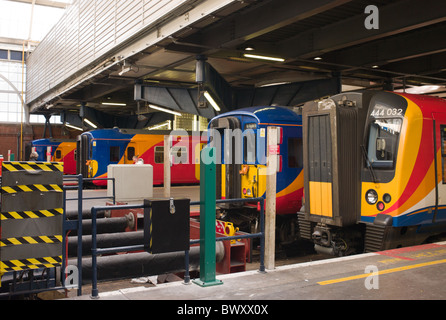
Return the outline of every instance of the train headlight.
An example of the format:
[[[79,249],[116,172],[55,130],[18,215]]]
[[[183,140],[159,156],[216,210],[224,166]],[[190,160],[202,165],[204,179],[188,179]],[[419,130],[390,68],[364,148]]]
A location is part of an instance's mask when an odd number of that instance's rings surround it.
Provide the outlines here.
[[[390,194],[386,193],[385,195],[384,193],[383,200],[385,203],[389,203],[391,202],[391,198]]]
[[[371,189],[366,192],[366,199],[367,203],[372,205],[376,203],[378,199],[378,195],[376,191],[372,189]]]

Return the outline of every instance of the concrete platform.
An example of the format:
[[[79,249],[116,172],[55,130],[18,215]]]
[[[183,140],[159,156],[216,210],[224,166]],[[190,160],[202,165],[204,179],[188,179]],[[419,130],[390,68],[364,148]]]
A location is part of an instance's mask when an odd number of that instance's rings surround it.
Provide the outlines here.
[[[258,306],[267,300],[328,300],[446,300],[446,242],[437,243],[386,251],[278,267],[265,273],[254,271],[217,276],[224,284],[205,288],[194,284],[186,285],[181,282],[176,282],[157,285],[153,287],[139,287],[106,292],[99,292],[99,300],[178,300],[201,300],[212,301],[213,305],[223,303],[228,300],[236,302],[249,300]],[[84,292],[84,296],[70,298],[70,300],[91,300],[90,292]],[[221,307],[214,310],[210,312],[222,312]]]

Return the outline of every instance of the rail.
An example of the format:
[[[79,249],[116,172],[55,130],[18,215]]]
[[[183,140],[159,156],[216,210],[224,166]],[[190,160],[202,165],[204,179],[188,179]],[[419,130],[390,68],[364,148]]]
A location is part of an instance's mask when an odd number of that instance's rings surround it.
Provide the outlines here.
[[[115,178],[84,178],[82,174],[77,175],[64,175],[64,182],[69,181],[77,181],[77,185],[63,185],[63,235],[65,235],[62,240],[63,258],[61,274],[65,276],[65,269],[67,257],[67,250],[66,235],[72,230],[77,230],[77,235],[78,239],[77,244],[77,251],[78,283],[78,296],[82,295],[82,233],[82,222],[83,200],[102,199],[108,199],[111,197],[93,197],[83,198],[84,181],[101,180],[112,180],[113,188],[113,204],[115,204]],[[66,201],[70,201],[73,200],[78,200],[78,219],[69,221],[66,217]],[[78,194],[77,198],[73,198],[67,199],[66,194],[66,190],[78,190]],[[63,287],[65,287],[65,277],[62,276]]]
[[[144,205],[126,205],[104,206],[96,206],[91,208],[92,222],[92,246],[91,250],[92,254],[92,290],[91,297],[95,299],[99,298],[97,264],[97,255],[102,254],[107,254],[125,251],[129,251],[144,250],[144,244],[140,245],[105,248],[97,248],[97,232],[96,228],[97,212],[104,210],[137,209],[143,209],[148,206]],[[260,238],[260,263],[259,272],[265,272],[264,258],[265,254],[265,228],[264,205],[264,198],[258,197],[260,198],[242,199],[226,199],[216,200],[216,203],[228,203],[253,202],[260,202],[260,224],[261,232],[253,234],[238,235],[216,238],[216,241],[234,240],[252,238]],[[189,268],[189,250],[185,250],[185,270],[184,283],[188,285],[190,281]],[[189,244],[196,244],[200,243],[201,239],[192,239]],[[200,201],[190,202],[191,206],[200,204]],[[82,279],[81,276],[78,278]]]
[[[78,175],[65,175],[64,178],[64,182],[71,181],[78,181],[78,185],[71,186],[67,185],[63,185],[67,190],[71,189],[75,190],[76,188],[77,190],[79,185],[80,187],[78,188],[82,191],[84,186],[83,182],[87,181],[104,181],[111,180],[112,182],[112,190],[113,194],[111,197],[107,196],[103,197],[95,197],[83,198],[83,200],[103,199],[107,199],[112,198],[113,200],[113,204],[115,204],[116,203],[115,198],[116,200],[115,183],[115,178],[85,178],[80,174]],[[66,199],[67,201],[74,200],[78,200],[78,198],[75,198],[71,199]]]

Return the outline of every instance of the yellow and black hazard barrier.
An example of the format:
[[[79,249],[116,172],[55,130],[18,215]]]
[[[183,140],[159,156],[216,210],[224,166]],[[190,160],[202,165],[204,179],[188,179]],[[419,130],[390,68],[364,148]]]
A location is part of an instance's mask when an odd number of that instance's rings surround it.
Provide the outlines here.
[[[37,191],[46,192],[50,191],[63,192],[62,186],[53,184],[46,185],[40,184],[36,184],[32,185],[22,185],[10,186],[2,187],[1,189],[1,193],[9,193],[9,194],[21,192],[33,192]]]
[[[62,262],[62,256],[56,256],[54,257],[30,258],[24,259],[20,259],[5,261],[0,261],[0,268],[3,273],[15,271],[20,271],[30,269],[37,269],[45,267],[50,268],[60,266]]]
[[[63,172],[63,163],[55,162],[3,162],[2,171],[14,172],[19,171],[36,171],[57,172]]]
[[[29,236],[14,238],[0,239],[0,247],[11,246],[13,246],[27,244],[48,243],[46,244],[54,243],[58,243],[62,242],[62,236],[60,235],[57,235],[53,236],[33,236],[35,237]]]
[[[55,208],[57,209],[41,210],[35,211],[7,212],[1,212],[0,215],[0,220],[17,219],[34,219],[41,218],[58,216],[63,214],[63,209],[61,208]]]
[[[13,162],[2,162],[2,186],[0,190],[1,199],[0,218],[0,274],[15,271],[20,271],[30,269],[48,268],[60,266],[62,262],[63,198],[63,164],[56,162]]]

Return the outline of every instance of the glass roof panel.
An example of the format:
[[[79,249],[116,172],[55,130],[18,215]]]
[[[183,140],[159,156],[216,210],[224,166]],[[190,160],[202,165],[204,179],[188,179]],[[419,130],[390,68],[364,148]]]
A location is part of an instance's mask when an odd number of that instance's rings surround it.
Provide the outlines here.
[[[65,8],[60,8],[60,4],[70,4],[74,0],[46,1],[40,2],[48,5],[41,5],[38,0],[36,1],[33,9],[32,1],[27,2],[6,0],[0,0],[0,37],[5,38],[36,41],[41,41],[62,16],[64,12]]]

